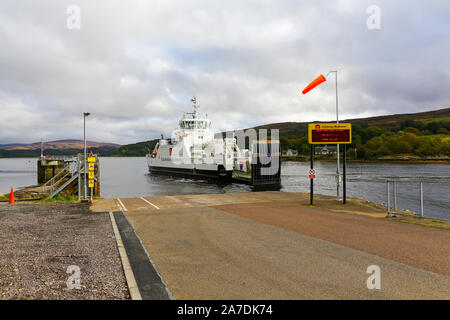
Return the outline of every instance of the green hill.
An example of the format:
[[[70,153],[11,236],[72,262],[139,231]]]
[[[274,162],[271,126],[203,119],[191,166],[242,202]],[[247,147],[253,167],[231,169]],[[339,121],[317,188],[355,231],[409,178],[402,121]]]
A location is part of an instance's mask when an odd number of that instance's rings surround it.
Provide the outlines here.
[[[353,124],[352,138],[353,142],[350,147],[349,158],[368,159],[399,155],[410,155],[422,157],[439,156],[450,156],[450,107],[439,110],[409,114],[400,114],[343,120],[340,122],[349,122]],[[282,149],[297,149],[302,155],[307,155],[309,151],[309,146],[307,142],[307,122],[287,122],[267,124],[255,127],[254,129],[279,129]],[[154,139],[147,141],[120,146],[119,148],[109,147],[91,148],[94,152],[102,156],[131,157],[145,156],[153,148],[159,139]],[[6,150],[0,149],[0,157],[37,157],[41,154],[39,149],[31,150]],[[44,152],[53,155],[82,153],[83,149],[65,149],[61,150],[49,150]]]
[[[411,114],[402,114],[366,118],[343,120],[342,122],[352,122],[352,143],[349,147],[349,158],[357,159],[418,158],[425,159],[450,157],[450,108],[433,111]],[[260,126],[256,128],[274,129],[279,128],[281,146],[282,150],[295,149],[302,155],[307,155],[309,148],[307,141],[307,123],[279,123]],[[333,154],[326,157],[333,157]]]
[[[420,157],[450,156],[450,108],[411,114],[400,114],[343,120],[340,122],[350,122],[353,126],[352,144],[349,148],[349,158],[368,159],[399,155],[408,155]],[[261,125],[253,129],[279,129],[282,150],[295,149],[305,156],[309,153],[309,146],[307,142],[307,122],[286,122]],[[113,156],[144,156],[155,147],[157,139],[122,146],[115,151]]]
[[[137,157],[144,156],[150,152],[155,146],[159,139],[155,139],[153,140],[142,142],[140,142],[133,144],[124,145],[115,150],[113,156],[126,157]]]
[[[399,114],[362,118],[340,120],[340,122],[345,122],[359,125],[364,128],[366,127],[373,126],[395,131],[401,129],[402,123],[407,120],[414,121],[421,121],[427,123],[434,121],[445,121],[450,120],[450,108],[435,110],[426,112],[407,114]],[[308,123],[315,122],[335,122],[332,120],[328,121],[295,122],[276,123],[261,125],[254,128],[256,129],[280,129],[280,136],[303,136],[307,134],[307,129]]]

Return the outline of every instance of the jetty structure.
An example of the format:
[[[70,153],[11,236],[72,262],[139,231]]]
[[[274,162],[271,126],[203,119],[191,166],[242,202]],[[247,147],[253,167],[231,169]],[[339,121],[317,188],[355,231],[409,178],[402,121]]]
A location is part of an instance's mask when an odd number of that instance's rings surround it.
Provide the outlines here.
[[[74,196],[81,200],[88,200],[91,196],[96,197],[100,196],[100,165],[98,156],[94,154],[89,155],[84,162],[84,154],[78,154],[71,156],[67,155],[49,156],[41,156],[37,161],[37,184],[32,186],[25,187],[14,191],[14,195],[17,200],[25,200],[52,199],[58,195],[67,196]],[[86,180],[87,188],[83,188]]]
[[[61,193],[68,195],[77,195],[79,200],[86,199],[90,196],[90,190],[84,189],[85,179],[87,184],[89,180],[94,181],[91,187],[93,196],[100,196],[100,169],[98,156],[93,154],[85,158],[83,154],[79,154],[75,156],[54,156],[47,158],[42,158],[38,160],[38,183],[44,192],[48,192],[48,198],[52,198]],[[89,163],[87,159],[92,159]]]
[[[170,138],[161,138],[154,148],[152,152],[146,155],[149,171],[153,174],[160,174],[192,178],[216,180],[223,182],[237,182],[255,185],[280,186],[281,182],[280,173],[281,167],[279,140],[262,140],[251,141],[249,150],[239,145],[235,137],[224,137],[220,134],[216,134],[211,126],[211,121],[206,114],[200,112],[197,100],[194,96],[191,100],[193,104],[193,112],[184,113],[178,124],[178,128],[174,130]],[[263,153],[267,157],[268,161],[261,161]]]

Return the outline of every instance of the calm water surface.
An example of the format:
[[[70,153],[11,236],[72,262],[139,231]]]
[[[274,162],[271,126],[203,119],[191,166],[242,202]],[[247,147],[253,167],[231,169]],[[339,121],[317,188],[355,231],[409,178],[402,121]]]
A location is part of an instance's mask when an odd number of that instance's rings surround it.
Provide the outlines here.
[[[388,177],[395,177],[400,180],[397,184],[398,208],[420,212],[420,179],[424,179],[424,207],[426,216],[450,220],[450,164],[403,164],[381,163],[349,163],[347,170],[347,197],[357,197],[386,204],[386,184],[384,180]],[[148,174],[145,158],[100,158],[101,196],[106,198],[117,197],[129,197],[155,195],[167,195],[242,192],[249,192],[253,190],[250,186],[238,184],[221,185],[194,180],[153,176]],[[36,159],[0,159],[0,193],[8,193],[11,187],[17,188],[29,185],[36,184]],[[282,191],[309,192],[309,180],[307,176],[310,163],[300,162],[282,162]],[[328,195],[336,195],[336,187],[335,178],[336,164],[332,162],[315,162],[317,177],[315,184],[315,192]]]

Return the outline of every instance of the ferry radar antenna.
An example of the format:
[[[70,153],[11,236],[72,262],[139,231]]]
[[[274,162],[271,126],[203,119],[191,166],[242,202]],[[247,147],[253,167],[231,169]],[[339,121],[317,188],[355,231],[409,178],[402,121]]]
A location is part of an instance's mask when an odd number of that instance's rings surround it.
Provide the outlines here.
[[[191,102],[193,103],[194,110],[194,114],[197,114],[198,108],[199,106],[197,104],[197,100],[195,96],[191,98]]]

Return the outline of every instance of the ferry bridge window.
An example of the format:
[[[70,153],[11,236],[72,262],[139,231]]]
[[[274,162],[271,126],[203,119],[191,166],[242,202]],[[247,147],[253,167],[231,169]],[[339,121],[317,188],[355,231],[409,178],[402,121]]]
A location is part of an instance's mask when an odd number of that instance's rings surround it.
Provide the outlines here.
[[[202,121],[198,121],[197,124],[197,128],[200,129],[204,129],[204,122]]]

